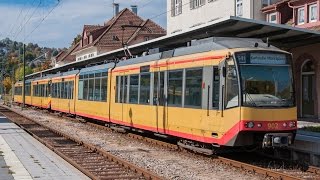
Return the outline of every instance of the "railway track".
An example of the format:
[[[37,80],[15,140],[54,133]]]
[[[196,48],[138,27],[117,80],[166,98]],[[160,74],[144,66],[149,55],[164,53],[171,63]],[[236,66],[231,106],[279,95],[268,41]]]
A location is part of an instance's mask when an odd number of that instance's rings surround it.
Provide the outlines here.
[[[299,169],[293,170],[280,170],[267,168],[256,165],[231,158],[224,157],[220,156],[214,156],[212,159],[224,164],[231,166],[236,167],[246,172],[254,173],[264,177],[264,178],[275,179],[287,180],[310,179],[320,179],[320,168],[311,166],[307,167],[304,172],[297,170]],[[136,139],[159,146],[172,149],[172,150],[176,150],[181,149],[177,145],[159,140],[137,134],[131,133],[130,132],[123,135]],[[85,123],[89,125],[102,130],[113,131],[111,128],[107,127],[102,124],[98,124],[90,122]],[[77,121],[76,119],[68,117],[63,117],[70,120]]]
[[[296,173],[296,170],[287,172],[279,171],[262,167],[257,165],[252,165],[251,163],[247,163],[239,160],[235,160],[234,158],[229,158],[221,156],[214,156],[213,159],[218,161],[221,163],[235,167],[245,171],[261,175],[262,176],[267,179],[269,178],[274,179],[287,180],[291,180],[314,179],[320,179],[320,169],[319,167],[309,166],[303,171],[305,171],[303,175],[298,173]],[[174,150],[176,150],[180,149],[180,147],[174,144],[162,141],[147,137],[137,134],[130,133],[126,133],[126,135],[134,139],[140,140],[149,143]],[[86,122],[86,123],[99,129],[110,131],[112,131],[113,130],[109,128],[95,123],[90,122]],[[307,176],[304,174],[312,174],[309,176],[316,176],[313,178],[304,178],[301,176]],[[68,118],[71,119],[73,118]]]
[[[137,166],[133,164],[123,160],[115,156],[89,144],[84,143],[67,135],[62,133],[43,125],[39,124],[27,117],[26,117],[3,106],[0,106],[0,113],[7,117],[10,120],[15,123],[42,143],[78,169],[90,178],[102,180],[107,179],[150,179],[162,179],[161,177]]]

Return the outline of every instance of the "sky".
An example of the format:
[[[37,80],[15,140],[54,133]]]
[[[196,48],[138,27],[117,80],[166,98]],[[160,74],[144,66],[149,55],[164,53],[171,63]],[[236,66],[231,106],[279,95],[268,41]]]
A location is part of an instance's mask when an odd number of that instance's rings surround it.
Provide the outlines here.
[[[81,34],[84,24],[102,25],[106,21],[113,17],[113,13],[112,0],[31,0],[0,0],[0,40],[8,37],[13,40],[20,42],[29,43],[29,42],[36,43],[40,46],[60,48],[69,47],[73,39],[77,34]],[[166,0],[114,0],[115,2],[120,4],[120,11],[124,8],[130,8],[130,5],[138,5],[138,15],[145,19],[151,19],[166,29],[166,4]]]

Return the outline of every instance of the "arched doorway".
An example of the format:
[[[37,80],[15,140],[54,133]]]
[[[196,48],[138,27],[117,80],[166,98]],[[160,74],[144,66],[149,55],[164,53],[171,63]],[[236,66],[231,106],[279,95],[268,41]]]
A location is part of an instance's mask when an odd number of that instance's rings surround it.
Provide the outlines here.
[[[304,117],[314,117],[315,115],[315,68],[314,63],[310,60],[305,60],[301,67],[301,116]]]

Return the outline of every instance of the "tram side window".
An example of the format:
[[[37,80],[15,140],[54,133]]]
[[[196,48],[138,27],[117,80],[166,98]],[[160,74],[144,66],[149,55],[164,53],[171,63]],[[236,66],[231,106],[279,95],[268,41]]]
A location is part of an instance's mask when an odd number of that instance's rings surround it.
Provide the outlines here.
[[[64,99],[69,99],[69,81],[65,81],[67,82],[64,82],[64,90],[65,94],[64,95]]]
[[[226,91],[225,104],[225,108],[229,108],[236,107],[239,105],[239,95],[238,97],[239,90],[237,74],[236,67],[232,58],[227,61],[226,70],[227,68],[226,77]]]
[[[31,95],[31,84],[30,83],[26,84],[26,86],[25,86],[25,96],[30,96]],[[22,91],[21,91],[22,94]],[[21,88],[23,88],[21,87]],[[21,89],[22,90],[22,89]]]
[[[200,69],[187,69],[186,72],[185,99],[185,104],[186,106],[197,107],[201,107],[202,103],[202,82],[203,72],[202,68]]]
[[[128,77],[126,76],[120,76],[120,81],[121,79],[120,84],[120,103],[126,103],[127,95],[127,89]]]
[[[157,103],[161,106],[163,106],[165,102],[164,91],[164,72],[155,72],[154,75],[154,79],[153,100],[153,104],[156,105],[157,105]]]
[[[66,81],[68,82],[65,82],[65,87],[66,97],[64,98],[69,99],[70,99],[70,81]]]
[[[168,86],[168,105],[175,106],[181,106],[182,104],[182,91],[183,75],[183,71],[181,70],[177,70],[179,71],[169,71]]]
[[[56,83],[53,83],[52,86],[52,97],[55,98],[56,96]]]
[[[138,104],[138,100],[139,80],[139,75],[130,75],[130,79],[129,94],[129,103],[134,104]]]
[[[94,99],[94,74],[89,74],[88,87],[89,87],[88,90],[88,99],[89,101],[93,101]]]
[[[78,92],[78,98],[79,100],[83,100],[84,99],[83,96],[84,84],[83,75],[80,75],[79,77]]]
[[[107,93],[107,72],[100,72],[96,73],[93,73],[85,75],[80,75],[79,77],[78,94],[78,98],[79,100],[98,101],[106,101]],[[72,80],[69,85],[68,91],[69,95],[68,98],[73,99],[74,83]]]
[[[84,79],[83,82],[84,80],[83,91],[83,100],[87,100],[88,99],[88,95],[89,87],[88,75],[84,75]]]
[[[220,75],[218,67],[213,67],[213,79],[212,96],[212,107],[215,108],[219,108],[219,102],[220,86]]]
[[[50,95],[50,84],[48,84],[50,83],[46,84],[46,97],[49,97]]]
[[[18,95],[22,95],[22,87],[21,86],[19,87],[15,87],[15,93],[13,94]]]
[[[73,91],[74,81],[70,81],[69,83],[70,93],[69,91],[70,95],[69,93],[69,99],[73,99]]]
[[[57,83],[57,98],[61,98],[61,83]]]
[[[36,96],[36,85],[33,85],[33,96]]]
[[[107,72],[103,72],[105,73],[102,73],[101,84],[101,97],[100,97],[101,99],[99,100],[104,101],[106,101],[107,100],[108,82]]]
[[[151,78],[150,73],[144,73],[140,75],[140,95],[139,104],[149,104],[150,102],[150,81],[151,83],[150,78]]]
[[[94,101],[101,101],[101,80],[100,76],[101,78],[101,73],[97,73],[95,74],[94,87]]]

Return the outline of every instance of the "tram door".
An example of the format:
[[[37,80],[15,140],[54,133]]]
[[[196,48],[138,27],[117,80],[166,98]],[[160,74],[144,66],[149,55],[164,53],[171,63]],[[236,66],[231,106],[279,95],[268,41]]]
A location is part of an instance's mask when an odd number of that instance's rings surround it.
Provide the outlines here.
[[[167,118],[166,107],[165,109],[166,104],[166,100],[164,91],[165,87],[165,72],[161,71],[163,72],[154,72],[153,91],[153,105],[155,106],[155,110],[156,122],[157,131],[161,133],[165,133],[166,129]]]
[[[121,73],[121,76],[117,77],[119,78],[119,84],[120,82],[119,88],[120,86],[119,93],[119,100],[121,104],[121,119],[123,122],[126,121],[128,113],[127,110],[128,109],[127,104],[128,88],[128,76],[124,74],[126,73]]]

